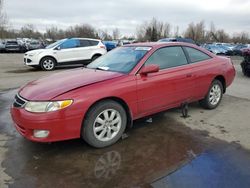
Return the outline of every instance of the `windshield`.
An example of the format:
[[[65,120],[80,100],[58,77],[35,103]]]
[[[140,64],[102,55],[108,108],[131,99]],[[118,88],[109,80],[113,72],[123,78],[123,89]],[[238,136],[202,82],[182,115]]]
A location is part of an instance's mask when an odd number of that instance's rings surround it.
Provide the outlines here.
[[[62,43],[66,40],[68,39],[63,39],[61,40],[60,40],[47,46],[46,49],[50,49],[53,48]]]
[[[152,47],[120,47],[111,51],[105,55],[97,59],[93,62],[88,65],[87,68],[98,69],[102,69],[100,70],[119,72],[126,73],[130,72],[151,48]]]

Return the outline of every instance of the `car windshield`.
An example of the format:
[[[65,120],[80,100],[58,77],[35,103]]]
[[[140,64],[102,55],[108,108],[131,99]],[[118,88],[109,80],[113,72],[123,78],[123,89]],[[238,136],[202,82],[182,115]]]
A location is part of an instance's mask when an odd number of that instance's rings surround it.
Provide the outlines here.
[[[97,59],[93,62],[88,65],[87,68],[95,69],[118,72],[127,73],[131,71],[144,56],[150,49],[151,51],[151,47],[120,47],[111,51],[105,55]]]
[[[63,39],[61,40],[60,40],[47,46],[46,49],[50,49],[56,47],[56,46],[61,44],[62,43],[66,40],[68,39]]]

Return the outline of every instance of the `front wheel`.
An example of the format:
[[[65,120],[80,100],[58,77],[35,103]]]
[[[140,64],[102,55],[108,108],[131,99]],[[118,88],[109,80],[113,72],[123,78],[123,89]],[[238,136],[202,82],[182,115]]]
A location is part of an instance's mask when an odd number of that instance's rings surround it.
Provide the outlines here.
[[[207,109],[214,109],[218,106],[221,101],[223,94],[223,88],[222,83],[218,80],[214,80],[211,85],[207,94],[205,98],[200,101],[201,106]]]
[[[41,60],[40,64],[41,68],[46,71],[50,71],[55,69],[56,63],[55,59],[54,59],[50,57],[45,57]]]
[[[119,139],[122,135],[126,127],[127,121],[127,117],[126,112],[122,106],[118,103],[112,100],[107,100],[98,103],[92,107],[89,111],[86,116],[83,124],[82,135],[84,140],[90,145],[98,148],[102,148],[113,144],[119,140]]]

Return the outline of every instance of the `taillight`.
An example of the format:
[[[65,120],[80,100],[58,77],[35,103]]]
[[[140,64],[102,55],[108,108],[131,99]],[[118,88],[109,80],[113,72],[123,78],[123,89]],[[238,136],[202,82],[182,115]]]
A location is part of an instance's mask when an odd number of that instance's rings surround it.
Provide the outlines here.
[[[106,46],[104,45],[100,45],[100,48],[106,49]]]

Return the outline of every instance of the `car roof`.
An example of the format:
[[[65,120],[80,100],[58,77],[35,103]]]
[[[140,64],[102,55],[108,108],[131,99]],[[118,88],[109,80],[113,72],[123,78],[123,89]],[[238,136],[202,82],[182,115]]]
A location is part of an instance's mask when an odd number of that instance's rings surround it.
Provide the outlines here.
[[[186,46],[197,47],[197,45],[192,44],[184,42],[144,42],[140,43],[136,43],[125,45],[123,46],[133,46],[137,47],[135,46],[150,47],[155,47],[155,48],[167,46]]]
[[[102,41],[100,39],[86,38],[78,38],[72,37],[74,38],[67,38],[70,39],[76,39],[89,40],[98,41]]]
[[[145,42],[141,43],[136,43],[125,45],[123,46],[126,47],[151,47],[155,49],[156,49],[169,46],[183,46],[192,47],[201,51],[207,54],[212,57],[215,57],[215,55],[207,50],[198,46],[194,44],[183,42]]]

